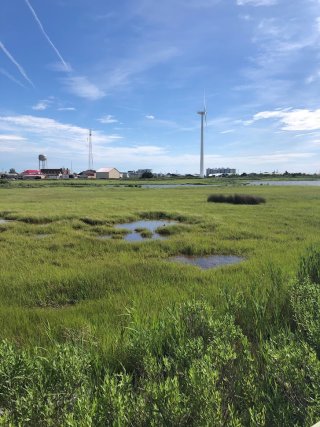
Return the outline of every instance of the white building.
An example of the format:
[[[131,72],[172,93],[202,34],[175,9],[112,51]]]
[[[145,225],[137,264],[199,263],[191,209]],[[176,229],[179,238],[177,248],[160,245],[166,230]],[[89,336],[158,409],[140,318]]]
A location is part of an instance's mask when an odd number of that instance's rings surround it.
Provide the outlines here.
[[[207,168],[206,170],[206,174],[207,176],[214,175],[229,174],[236,174],[236,169],[230,168],[221,167],[219,168]]]
[[[96,171],[96,179],[120,179],[121,177],[121,173],[115,168],[110,167],[108,168],[101,168]]]

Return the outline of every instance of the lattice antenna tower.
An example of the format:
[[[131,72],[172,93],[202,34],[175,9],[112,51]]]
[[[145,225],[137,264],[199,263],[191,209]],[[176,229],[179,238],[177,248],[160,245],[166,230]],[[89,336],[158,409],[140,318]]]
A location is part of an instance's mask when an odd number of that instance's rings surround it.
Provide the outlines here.
[[[93,169],[93,160],[92,143],[92,131],[93,130],[89,129],[88,146],[89,150],[88,157],[88,169],[91,170]]]

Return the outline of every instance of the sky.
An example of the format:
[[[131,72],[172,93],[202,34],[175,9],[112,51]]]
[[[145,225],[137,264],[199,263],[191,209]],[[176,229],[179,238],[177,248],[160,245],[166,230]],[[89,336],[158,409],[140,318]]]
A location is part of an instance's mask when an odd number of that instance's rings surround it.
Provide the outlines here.
[[[88,129],[92,129],[93,168],[114,167],[121,171],[149,168],[156,172],[199,173],[200,154],[200,116],[196,113],[206,108],[207,116],[205,131],[205,168],[226,167],[234,168],[239,172],[299,172],[320,173],[320,0],[47,0],[1,0],[0,5],[0,171],[14,168],[18,171],[38,168],[38,154],[46,154],[49,168],[68,167],[77,172],[88,168]]]

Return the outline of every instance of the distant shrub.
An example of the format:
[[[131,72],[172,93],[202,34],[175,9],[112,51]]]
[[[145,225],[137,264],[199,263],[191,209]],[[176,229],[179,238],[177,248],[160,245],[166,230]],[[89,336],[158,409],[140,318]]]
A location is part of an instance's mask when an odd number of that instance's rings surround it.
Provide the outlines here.
[[[142,179],[154,178],[152,177],[154,176],[152,172],[149,172],[148,171],[144,172],[141,176],[141,180]]]
[[[207,202],[222,203],[238,204],[255,205],[260,204],[266,202],[264,198],[259,196],[240,194],[229,195],[217,194],[213,194],[209,196],[208,197]]]

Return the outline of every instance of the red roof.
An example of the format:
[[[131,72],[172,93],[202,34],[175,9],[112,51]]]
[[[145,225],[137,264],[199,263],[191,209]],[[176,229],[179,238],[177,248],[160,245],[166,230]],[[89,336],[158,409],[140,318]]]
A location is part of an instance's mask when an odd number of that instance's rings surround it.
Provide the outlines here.
[[[37,170],[26,170],[21,174],[26,175],[41,175],[41,171]]]

